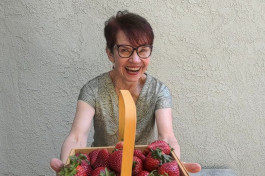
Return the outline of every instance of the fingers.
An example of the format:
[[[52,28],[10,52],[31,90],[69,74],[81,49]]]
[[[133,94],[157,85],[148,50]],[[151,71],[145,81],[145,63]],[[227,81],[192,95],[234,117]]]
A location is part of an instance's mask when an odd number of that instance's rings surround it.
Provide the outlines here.
[[[60,171],[61,167],[64,165],[62,161],[56,158],[52,158],[54,159],[51,159],[50,164],[51,167],[56,173]]]
[[[183,164],[187,171],[191,173],[196,173],[201,171],[201,167],[200,164],[196,163],[187,163],[183,162]]]

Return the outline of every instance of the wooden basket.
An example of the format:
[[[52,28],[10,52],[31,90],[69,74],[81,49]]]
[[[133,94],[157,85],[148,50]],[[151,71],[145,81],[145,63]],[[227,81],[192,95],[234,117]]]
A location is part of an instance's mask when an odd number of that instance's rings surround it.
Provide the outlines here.
[[[136,109],[134,101],[129,91],[127,90],[120,90],[119,99],[119,140],[120,142],[123,138],[124,143],[123,148],[123,154],[122,161],[121,176],[131,176],[132,174],[132,166],[134,149],[139,149],[143,152],[147,145],[135,145],[136,120]],[[93,147],[79,148],[75,148],[71,150],[70,155],[71,156],[75,155],[77,153],[87,153],[87,154],[94,150],[98,149],[102,149],[106,148],[109,152],[113,152],[114,146],[107,146],[105,147]],[[172,157],[176,160],[179,166],[180,174],[180,176],[189,176],[188,172],[187,171],[173,150],[171,153]],[[68,156],[67,164],[70,162]]]

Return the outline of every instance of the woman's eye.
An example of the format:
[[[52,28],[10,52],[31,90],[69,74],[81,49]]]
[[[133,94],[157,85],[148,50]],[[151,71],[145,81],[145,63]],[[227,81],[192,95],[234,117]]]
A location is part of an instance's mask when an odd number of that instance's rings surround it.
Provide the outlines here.
[[[146,52],[148,50],[144,49],[141,49],[140,52]]]
[[[130,49],[125,48],[121,48],[120,51],[123,52],[130,52]]]
[[[141,48],[139,52],[149,52],[150,49],[146,48]]]

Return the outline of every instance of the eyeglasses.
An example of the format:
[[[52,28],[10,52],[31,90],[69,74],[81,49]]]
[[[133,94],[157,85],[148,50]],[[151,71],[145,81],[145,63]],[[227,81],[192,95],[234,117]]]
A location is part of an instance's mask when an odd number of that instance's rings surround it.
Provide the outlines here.
[[[116,46],[117,48],[118,53],[121,58],[127,58],[131,56],[133,53],[135,49],[137,54],[140,58],[144,59],[148,58],[151,55],[152,51],[152,45],[143,45],[136,48],[133,47],[129,45],[116,45],[114,47]]]

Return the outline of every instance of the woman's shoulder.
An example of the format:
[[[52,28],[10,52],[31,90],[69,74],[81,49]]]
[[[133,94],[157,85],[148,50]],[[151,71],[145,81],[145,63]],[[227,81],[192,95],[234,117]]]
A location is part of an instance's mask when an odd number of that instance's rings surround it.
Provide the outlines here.
[[[104,88],[104,84],[108,83],[108,72],[104,73],[103,73],[93,78],[85,83],[82,87],[80,91],[79,100],[81,96],[82,97],[87,97],[88,95],[91,96],[92,96],[92,95],[96,97],[99,93],[99,91],[103,89]]]
[[[151,85],[151,87],[156,88],[167,88],[166,84],[165,84],[157,78],[148,73],[144,73],[146,74],[146,81],[148,85]]]
[[[107,80],[108,76],[109,76],[109,72],[104,72],[106,73],[103,73],[93,78],[86,82],[84,86],[97,86],[99,82],[106,80]]]

